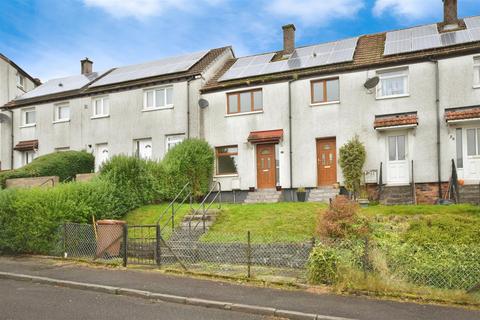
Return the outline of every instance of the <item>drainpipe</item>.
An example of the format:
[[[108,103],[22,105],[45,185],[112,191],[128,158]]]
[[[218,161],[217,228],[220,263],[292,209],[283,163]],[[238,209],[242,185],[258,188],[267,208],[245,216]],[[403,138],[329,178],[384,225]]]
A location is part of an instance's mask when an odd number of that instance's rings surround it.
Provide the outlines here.
[[[435,80],[436,102],[436,144],[437,162],[438,196],[440,200],[442,198],[441,181],[441,154],[440,131],[440,124],[441,126],[440,117],[440,88],[439,67],[438,60],[431,58],[430,57],[430,61],[435,64]]]
[[[292,145],[292,101],[291,88],[291,84],[295,81],[297,76],[295,75],[294,75],[291,80],[288,81],[288,96],[289,94],[288,102],[289,124],[288,123],[289,129],[289,166],[290,186],[291,194],[292,202],[294,198],[293,195],[293,159],[292,154],[293,156]]]
[[[197,79],[194,77],[192,77],[187,80],[187,121],[186,138],[189,139],[190,137],[190,97],[190,83],[191,81]]]
[[[11,129],[10,127],[11,135],[11,141],[10,158],[11,163],[10,165],[10,169],[13,170],[14,168],[14,113],[11,109],[8,110],[11,116]]]

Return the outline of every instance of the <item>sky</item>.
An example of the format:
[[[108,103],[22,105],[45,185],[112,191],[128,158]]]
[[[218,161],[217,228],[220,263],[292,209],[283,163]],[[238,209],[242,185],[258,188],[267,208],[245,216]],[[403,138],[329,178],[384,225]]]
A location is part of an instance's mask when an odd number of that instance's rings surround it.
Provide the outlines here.
[[[31,75],[44,81],[54,78],[80,74],[80,59],[87,57],[94,61],[94,71],[107,70],[114,67],[139,63],[176,55],[229,45],[233,46],[236,57],[278,50],[282,48],[282,25],[293,23],[296,27],[296,46],[321,43],[355,36],[441,21],[443,15],[442,0],[256,0],[252,1],[234,0],[33,0],[0,0],[0,52],[15,62]],[[459,17],[480,15],[480,0],[459,0]]]

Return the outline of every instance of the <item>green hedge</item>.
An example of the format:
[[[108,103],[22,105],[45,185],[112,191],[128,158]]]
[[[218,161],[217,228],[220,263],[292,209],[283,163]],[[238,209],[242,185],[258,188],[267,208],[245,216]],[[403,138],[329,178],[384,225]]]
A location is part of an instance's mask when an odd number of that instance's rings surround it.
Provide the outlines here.
[[[48,176],[59,176],[61,182],[74,178],[76,174],[93,172],[94,168],[94,157],[89,153],[82,151],[66,151],[64,152],[57,152],[38,157],[29,164],[16,170],[8,171],[0,174],[0,187],[5,188],[6,179],[17,178]]]

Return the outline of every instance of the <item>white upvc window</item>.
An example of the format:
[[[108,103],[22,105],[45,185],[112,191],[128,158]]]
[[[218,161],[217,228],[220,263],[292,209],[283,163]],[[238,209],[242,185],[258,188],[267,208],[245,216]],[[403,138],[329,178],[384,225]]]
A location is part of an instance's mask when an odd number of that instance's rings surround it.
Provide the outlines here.
[[[67,104],[60,104],[55,106],[55,122],[62,122],[69,121],[70,119],[70,106]]]
[[[94,98],[92,103],[93,107],[93,116],[94,118],[101,117],[105,117],[109,116],[109,98],[107,97],[100,97],[98,98]]]
[[[22,89],[26,88],[25,87],[25,77],[18,72],[17,71],[16,77],[16,81],[17,87],[21,88]]]
[[[144,103],[143,110],[152,110],[169,108],[173,108],[173,86],[164,87],[151,89],[149,89],[144,91]]]
[[[25,165],[29,164],[30,163],[35,159],[37,155],[36,156],[36,151],[32,150],[28,151],[24,151],[22,154],[22,164]]]
[[[377,72],[380,79],[380,81],[377,87],[376,95],[377,99],[388,98],[403,97],[409,95],[409,82],[408,69],[395,69],[397,70],[385,71],[381,71]]]
[[[177,145],[181,143],[185,138],[185,136],[183,135],[176,135],[172,136],[167,136],[166,139],[166,152],[167,152]]]
[[[35,126],[36,124],[36,113],[35,108],[29,108],[27,109],[22,109],[21,113],[22,125],[23,126]]]
[[[474,60],[473,73],[474,71],[473,84],[475,88],[480,88],[480,57],[475,57]]]

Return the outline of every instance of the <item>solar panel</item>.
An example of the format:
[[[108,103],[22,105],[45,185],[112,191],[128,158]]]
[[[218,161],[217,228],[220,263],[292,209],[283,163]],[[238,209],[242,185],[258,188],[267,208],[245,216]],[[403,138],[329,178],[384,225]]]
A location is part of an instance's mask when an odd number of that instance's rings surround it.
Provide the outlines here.
[[[464,19],[467,29],[463,30],[440,33],[439,32],[436,24],[427,25],[398,31],[388,32],[386,36],[384,55],[391,55],[412,52],[455,45],[476,41],[480,41],[480,17],[471,17]]]
[[[358,37],[329,43],[297,48],[287,60],[271,61],[275,54],[271,53],[247,57],[239,58],[219,80],[222,81],[269,74],[312,67],[352,61],[358,39]]]

